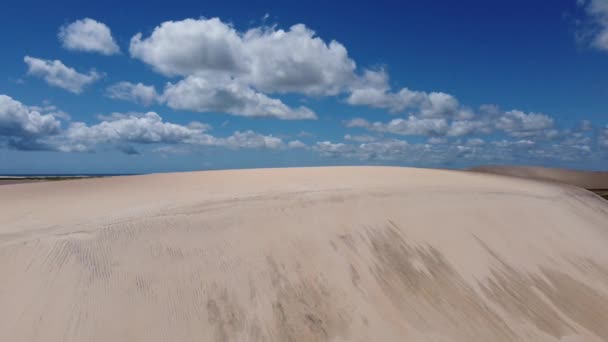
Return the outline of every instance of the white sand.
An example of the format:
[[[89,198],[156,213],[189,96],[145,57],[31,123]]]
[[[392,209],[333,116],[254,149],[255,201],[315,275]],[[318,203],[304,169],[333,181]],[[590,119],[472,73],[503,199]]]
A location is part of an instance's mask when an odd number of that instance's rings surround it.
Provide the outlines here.
[[[268,169],[149,175],[0,186],[0,341],[456,341],[608,341],[608,202],[577,188],[477,173],[402,168],[346,167],[340,168]]]

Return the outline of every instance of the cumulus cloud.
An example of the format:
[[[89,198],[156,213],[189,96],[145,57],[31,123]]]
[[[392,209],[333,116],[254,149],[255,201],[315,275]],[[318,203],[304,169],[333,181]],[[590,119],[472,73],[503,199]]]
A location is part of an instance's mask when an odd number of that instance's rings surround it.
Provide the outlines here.
[[[258,28],[247,31],[243,36],[245,52],[250,58],[250,74],[246,77],[255,87],[267,92],[299,92],[311,95],[336,95],[347,85],[354,80],[355,62],[349,58],[346,48],[341,44],[335,41],[326,42],[315,36],[315,32],[301,24],[296,24],[286,31],[269,28]]]
[[[322,156],[355,159],[366,161],[381,160],[405,163],[417,163],[421,165],[438,165],[470,163],[524,162],[556,161],[571,162],[588,158],[598,159],[601,147],[608,139],[601,136],[599,131],[587,122],[583,122],[572,130],[558,130],[552,118],[544,114],[516,110],[504,111],[494,105],[484,105],[467,117],[460,116],[432,118],[415,115],[390,120],[386,122],[371,122],[362,118],[355,118],[344,122],[345,127],[363,129],[386,136],[390,134],[408,136],[428,136],[427,144],[402,144],[399,139],[379,139],[370,143],[354,144],[334,142],[324,142],[315,146]],[[353,139],[348,133],[344,138],[344,142],[363,142]],[[599,149],[594,150],[592,136],[598,136],[597,143]]]
[[[472,138],[464,141],[457,140],[449,143],[444,138],[429,144],[413,143],[400,139],[384,139],[368,143],[355,144],[339,142],[321,141],[313,145],[313,150],[323,157],[347,160],[356,160],[364,163],[377,161],[401,164],[408,164],[432,166],[458,165],[462,166],[489,163],[523,163],[564,162],[578,162],[586,160],[601,160],[603,156],[601,150],[594,150],[587,145],[573,144],[565,140],[554,142],[541,142],[528,139],[504,139],[489,141],[477,138]],[[604,139],[604,143],[608,142],[608,127]]]
[[[466,145],[471,146],[483,146],[485,143],[486,142],[482,139],[478,138],[471,138],[466,141]]]
[[[352,128],[362,128],[376,133],[433,137],[437,141],[442,138],[498,134],[521,140],[530,139],[552,140],[559,138],[560,132],[553,127],[553,120],[547,115],[516,110],[505,112],[494,106],[483,106],[475,111],[459,102],[455,96],[441,91],[420,91],[405,87],[393,89],[390,84],[389,75],[383,68],[367,68],[359,69],[343,44],[318,37],[313,30],[302,24],[293,25],[288,29],[281,29],[276,26],[261,26],[241,31],[217,17],[163,22],[148,35],[138,33],[132,37],[129,50],[132,57],[140,60],[165,76],[180,76],[180,80],[169,82],[156,99],[174,109],[201,112],[220,112],[249,117],[270,117],[282,119],[316,119],[316,114],[307,107],[292,108],[281,100],[267,94],[295,93],[310,96],[330,96],[346,94],[345,103],[384,109],[393,114],[405,113],[405,117],[385,122],[369,122],[363,119],[349,120],[345,126]],[[588,12],[600,23],[605,16],[605,0],[590,0],[586,6]],[[129,89],[122,92],[121,98],[134,98]]]
[[[14,99],[6,95],[0,95],[0,136],[25,138],[30,137],[36,137],[55,134],[59,132],[61,125],[60,121],[53,114],[42,114],[38,111],[29,107]]]
[[[404,87],[399,92],[393,93],[383,90],[372,88],[354,89],[351,94],[347,97],[347,103],[354,105],[366,105],[378,108],[386,109],[393,113],[397,113],[402,112],[407,109],[411,109],[421,116],[429,118],[438,117],[447,117],[455,115],[459,109],[458,101],[452,96],[448,94],[439,92],[433,92],[429,93],[418,91],[413,91]]]
[[[463,120],[453,121],[450,123],[450,127],[446,134],[449,136],[456,136],[456,137],[475,134],[489,134],[493,131],[492,122],[488,121],[487,119],[483,118],[484,119],[468,120]]]
[[[49,136],[53,136],[59,134],[61,130],[61,123],[58,118],[53,114],[53,110],[61,115],[66,113],[56,111],[54,108],[30,107],[6,95],[0,95],[0,143],[6,144],[13,148],[23,150],[39,150],[50,149],[40,140]],[[46,111],[50,112],[44,113]]]
[[[344,157],[348,158],[353,156],[352,155],[356,150],[355,146],[349,144],[341,143],[334,143],[330,141],[320,141],[313,146],[313,150],[317,152],[324,157]]]
[[[299,140],[291,140],[293,141],[289,141],[287,145],[289,148],[296,149],[304,149],[309,147],[306,144]]]
[[[429,145],[423,144],[417,144],[413,145],[404,140],[396,139],[385,139],[375,141],[356,144],[336,143],[329,141],[324,141],[318,142],[313,146],[313,150],[320,154],[323,158],[354,159],[361,161],[412,161],[419,158],[429,151]]]
[[[58,37],[65,49],[91,52],[97,52],[106,55],[118,54],[120,50],[112,36],[110,29],[105,24],[89,18],[85,18],[63,26],[59,29]]]
[[[395,139],[387,139],[387,140],[364,143],[360,144],[357,149],[356,155],[358,159],[367,160],[391,160],[400,159],[404,160],[412,150],[411,146],[407,141]]]
[[[524,136],[534,135],[536,132],[548,129],[553,127],[553,119],[544,114],[534,113],[527,113],[517,110],[511,110],[500,116],[496,122],[496,127],[515,136],[523,137]]]
[[[159,100],[174,109],[202,112],[220,112],[249,117],[273,117],[283,119],[315,119],[315,113],[307,107],[291,108],[280,100],[266,95],[274,93],[295,93],[316,96],[329,96],[347,93],[346,102],[352,105],[362,105],[384,109],[394,114],[407,112],[407,119],[396,119],[386,123],[348,122],[349,127],[361,127],[375,131],[404,135],[441,136],[462,136],[472,134],[490,134],[494,129],[522,137],[541,132],[550,137],[551,132],[538,129],[534,125],[551,125],[542,114],[517,112],[509,113],[500,112],[500,124],[490,120],[491,115],[480,114],[463,105],[451,94],[435,91],[417,91],[406,87],[396,90],[391,89],[388,73],[383,69],[364,69],[359,71],[343,45],[335,41],[326,41],[316,36],[314,31],[302,24],[295,25],[286,30],[263,26],[240,31],[216,17],[162,22],[146,38],[141,32],[132,37],[129,50],[132,57],[139,59],[165,76],[182,76],[181,80],[167,84]],[[125,94],[121,98],[134,96]]]
[[[448,139],[445,137],[431,137],[427,139],[427,143],[433,145],[440,144],[444,144],[448,142]]]
[[[589,23],[588,32],[583,33],[586,36],[590,36],[591,40],[591,45],[600,50],[608,51],[608,0],[588,0],[586,1],[578,1],[579,5],[584,7],[585,11],[588,16]]]
[[[298,140],[285,143],[278,137],[258,133],[251,130],[237,131],[227,136],[215,136],[208,133],[212,126],[197,121],[184,125],[167,122],[156,112],[138,113],[115,113],[98,116],[99,122],[91,125],[83,122],[68,122],[67,127],[63,128],[60,119],[51,113],[42,114],[37,109],[42,107],[27,106],[5,95],[0,95],[0,142],[20,150],[49,150],[67,152],[93,152],[103,146],[114,148],[126,154],[140,154],[137,146],[148,145],[162,145],[155,149],[166,154],[170,149],[162,146],[172,146],[176,150],[182,150],[185,145],[190,151],[198,147],[210,147],[236,149],[266,149],[307,148]],[[63,113],[52,106],[46,105],[44,111]],[[69,121],[69,117],[63,118]]]
[[[394,119],[386,123],[377,122],[369,123],[362,119],[352,120],[346,123],[347,127],[361,127],[372,131],[403,135],[417,135],[438,137],[442,136],[459,137],[469,135],[484,135],[499,131],[517,138],[526,138],[535,137],[541,139],[555,139],[560,133],[553,128],[554,124],[553,119],[545,114],[537,113],[527,113],[519,110],[503,111],[493,105],[482,105],[477,112],[461,105],[454,96],[440,92],[428,92],[414,91],[407,88],[403,88],[396,92],[391,91],[388,81],[388,74],[383,70],[366,70],[347,98],[347,102],[354,105],[367,105],[373,107],[386,109],[390,112],[397,113],[407,111],[411,113],[407,119]]]
[[[28,67],[28,74],[42,78],[50,85],[62,88],[73,93],[78,94],[82,92],[86,86],[101,78],[100,74],[93,70],[85,74],[78,72],[74,69],[65,65],[60,60],[47,60],[26,56],[25,55],[24,60]]]
[[[346,120],[344,123],[345,126],[349,128],[355,128],[359,127],[360,128],[367,128],[370,126],[370,122],[368,120],[361,118],[352,118],[354,119]]]
[[[577,128],[575,128],[579,131],[592,131],[594,128],[594,126],[592,122],[588,120],[581,120],[579,123]]]
[[[291,108],[278,99],[271,98],[234,79],[218,78],[211,80],[207,78],[196,76],[190,76],[175,84],[169,83],[166,87],[162,99],[170,108],[203,112],[221,112],[250,117],[272,117],[282,119],[316,119],[315,112],[305,107]]]
[[[95,146],[99,144],[112,142],[145,144],[156,143],[175,143],[186,142],[202,133],[202,129],[164,122],[158,114],[153,112],[149,112],[141,115],[130,115],[103,122],[89,126],[81,122],[72,123],[65,133],[65,138],[71,143],[83,146]],[[69,149],[69,146],[62,148],[62,150]]]
[[[137,58],[152,66],[157,71],[169,76],[180,75],[184,76],[208,72],[223,71],[233,73],[244,72],[246,67],[242,51],[242,41],[235,29],[216,18],[210,19],[187,19],[180,21],[167,21],[156,27],[150,36],[146,38],[140,33],[132,37],[129,50],[132,57]]]
[[[244,132],[237,131],[227,138],[218,138],[214,145],[232,148],[258,148],[277,149],[283,146],[283,142],[280,138],[269,135],[262,135],[249,130]]]
[[[388,122],[370,122],[362,118],[354,118],[343,123],[347,128],[363,128],[370,131],[376,132],[410,136],[447,137],[459,137],[473,135],[485,135],[497,132],[502,132],[516,138],[528,138],[532,137],[546,139],[555,139],[560,133],[554,127],[553,119],[546,115],[538,113],[527,113],[516,110],[504,112],[496,106],[485,105],[480,108],[478,113],[471,114],[470,119],[464,119],[460,117],[446,118],[430,118],[411,115],[406,119],[400,118],[393,119]]]
[[[367,120],[360,118],[355,118],[345,123],[347,127],[359,127],[367,129],[371,131],[403,135],[438,136],[445,135],[449,127],[446,119],[436,119],[418,118],[414,116],[410,116],[406,119],[393,119],[386,123],[378,122],[368,122]]]
[[[182,76],[218,74],[237,78],[241,81],[264,92],[294,92],[318,95],[338,94],[354,77],[355,63],[348,56],[346,48],[340,43],[333,41],[328,43],[315,36],[315,32],[301,24],[294,25],[287,31],[273,27],[260,27],[241,32],[217,18],[209,19],[187,19],[180,21],[167,21],[156,27],[150,36],[145,39],[140,32],[132,38],[129,50],[132,56],[145,62],[161,73],[170,76],[180,75]]]
[[[211,126],[200,122],[193,122],[185,125],[166,122],[158,113],[115,113],[98,117],[100,121],[94,124],[73,122],[63,129],[60,119],[51,114],[41,113],[38,109],[48,112],[60,111],[48,104],[40,107],[28,106],[5,95],[0,95],[0,141],[13,148],[24,150],[51,150],[67,152],[92,152],[102,148],[112,148],[130,155],[140,154],[146,144],[155,146],[152,150],[164,155],[170,153],[191,153],[202,147],[237,149],[309,149],[323,157],[354,159],[365,162],[417,163],[421,165],[443,165],[461,162],[465,160],[475,163],[556,160],[572,162],[586,158],[599,158],[608,149],[608,128],[600,128],[594,131],[575,129],[561,131],[557,140],[543,140],[536,137],[518,138],[507,133],[503,139],[493,140],[494,136],[484,139],[473,137],[452,141],[444,125],[441,131],[447,135],[430,138],[427,144],[409,142],[405,140],[381,137],[344,135],[344,142],[321,141],[309,146],[298,140],[285,142],[277,136],[260,134],[250,130],[236,132],[227,136],[216,136],[209,133]],[[352,120],[360,126],[386,130],[393,126],[405,131],[415,129],[407,126],[413,123],[387,124],[377,124],[362,120]],[[546,130],[547,125],[525,123],[521,114],[506,112],[508,118],[519,117],[518,123],[508,127],[522,127],[526,129]],[[415,124],[419,120],[436,120],[432,119],[411,119]]]
[[[363,142],[370,142],[378,140],[378,138],[373,136],[367,135],[355,135],[347,134],[345,135],[344,136],[344,140],[348,141]]]
[[[211,126],[198,122],[193,122],[187,125],[182,125],[166,122],[155,111],[141,114],[135,113],[126,114],[116,113],[109,116],[104,116],[102,122],[91,126],[81,122],[72,123],[62,135],[53,140],[51,144],[58,150],[66,152],[78,152],[93,151],[100,146],[106,144],[112,145],[124,153],[137,151],[131,144],[167,144],[218,147],[235,149],[248,148],[258,148],[277,149],[284,146],[283,141],[279,138],[268,135],[259,134],[250,130],[242,132],[238,131],[227,137],[218,137],[205,133]],[[161,149],[163,153],[167,153],[167,149]]]
[[[607,126],[601,129],[598,135],[598,144],[600,147],[600,148],[608,150],[608,124]]]
[[[131,56],[145,62],[158,72],[167,76],[182,76],[183,80],[167,84],[161,98],[170,108],[202,112],[219,112],[251,117],[272,117],[282,119],[316,119],[315,113],[307,107],[292,108],[280,100],[266,95],[274,93],[295,93],[318,96],[336,95],[346,90],[356,78],[355,72],[356,66],[343,45],[335,41],[327,42],[316,36],[314,31],[301,24],[295,25],[286,30],[266,26],[240,31],[217,18],[206,19],[202,18],[163,22],[146,38],[140,32],[132,38],[129,49]]]
[[[373,107],[385,109],[392,113],[398,113],[408,110],[412,111],[415,115],[425,118],[442,118],[455,117],[465,119],[471,117],[472,113],[468,109],[461,107],[457,99],[452,95],[441,92],[427,92],[411,90],[407,88],[403,88],[396,92],[391,91],[388,81],[388,74],[383,70],[374,71],[372,70],[366,70],[361,78],[354,84],[350,94],[345,101],[352,105],[367,105]]]
[[[141,83],[134,84],[134,83],[122,81],[124,82],[119,82],[110,86],[106,90],[106,94],[109,98],[125,100],[141,104],[147,106],[154,104],[158,100],[159,96],[154,86],[148,86]]]

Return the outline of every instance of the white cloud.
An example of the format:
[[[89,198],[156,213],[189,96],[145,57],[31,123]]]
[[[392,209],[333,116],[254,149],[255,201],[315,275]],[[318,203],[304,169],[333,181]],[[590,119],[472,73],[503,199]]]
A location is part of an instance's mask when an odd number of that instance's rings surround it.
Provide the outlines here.
[[[508,140],[502,139],[504,140],[497,141],[493,141],[492,144],[498,147],[504,148],[507,147],[511,147],[527,149],[537,144],[534,141],[526,139],[516,140]]]
[[[180,21],[167,21],[156,27],[150,36],[144,39],[141,33],[136,34],[131,40],[129,50],[132,57],[137,58],[152,66],[157,71],[169,76],[180,75],[184,76],[219,71],[234,73],[245,72],[247,68],[242,51],[242,40],[238,33],[229,25],[216,18],[210,19],[187,19]]]
[[[372,70],[366,70],[361,78],[353,84],[351,92],[345,101],[352,105],[367,105],[373,107],[385,109],[392,113],[399,113],[407,110],[411,110],[418,116],[425,118],[441,118],[454,117],[467,118],[471,116],[470,111],[465,108],[461,108],[457,99],[451,95],[441,92],[430,92],[414,91],[407,88],[403,88],[397,92],[391,92],[390,87],[388,83],[389,79],[388,74],[383,70],[374,71]]]
[[[127,154],[138,154],[143,145],[156,145],[151,150],[162,154],[175,153],[193,153],[202,147],[238,149],[311,149],[323,157],[354,159],[365,162],[381,162],[414,163],[420,165],[442,165],[461,162],[474,163],[541,161],[545,160],[573,162],[584,160],[603,158],[608,147],[608,128],[601,128],[593,131],[576,129],[561,131],[555,140],[543,140],[537,135],[528,138],[508,137],[497,140],[490,136],[488,140],[475,137],[450,142],[444,125],[440,131],[447,135],[430,138],[428,144],[410,143],[404,140],[364,136],[344,136],[345,142],[321,141],[309,146],[298,140],[293,140],[286,143],[279,137],[257,133],[251,130],[237,131],[227,136],[215,136],[208,133],[211,127],[205,123],[195,122],[185,125],[166,122],[156,113],[115,113],[97,117],[102,121],[91,125],[80,122],[71,123],[66,129],[62,129],[60,119],[51,113],[62,113],[57,108],[47,103],[42,106],[27,106],[5,95],[0,95],[0,141],[14,148],[26,150],[52,150],[68,152],[90,152],[103,148],[112,148]],[[424,126],[416,127],[421,122],[443,119],[413,119],[395,119],[388,123],[371,123],[362,119],[353,121],[358,125],[372,130],[425,132],[430,130]],[[491,121],[504,116],[515,121],[507,127],[545,133],[549,124],[540,124],[529,114],[495,111],[486,111],[486,115],[490,115]]]
[[[578,125],[577,130],[582,131],[592,131],[594,128],[594,126],[592,122],[588,120],[581,120]]]
[[[288,147],[293,149],[302,148],[306,148],[308,147],[306,144],[299,140],[291,140],[293,141],[289,141],[287,145]]]
[[[320,141],[313,146],[313,150],[317,152],[324,157],[351,157],[356,148],[352,145],[341,143],[333,143],[329,141]]]
[[[378,140],[378,138],[373,136],[367,135],[355,135],[347,134],[345,135],[344,136],[344,140],[348,141],[363,142],[372,142]]]
[[[466,145],[471,146],[483,146],[485,143],[486,142],[482,139],[478,138],[471,138],[467,140]]]
[[[309,28],[302,24],[295,25],[285,30],[272,26],[261,26],[242,31],[217,18],[205,18],[163,22],[148,35],[139,33],[132,37],[129,50],[132,57],[141,60],[163,75],[184,77],[167,84],[157,100],[174,109],[202,112],[220,112],[249,117],[270,117],[282,119],[316,119],[316,114],[307,107],[292,108],[281,100],[267,94],[294,93],[312,96],[331,96],[346,93],[346,102],[352,105],[363,105],[387,110],[392,113],[406,113],[405,118],[398,118],[385,123],[355,119],[345,123],[347,127],[359,127],[378,133],[425,136],[435,138],[486,135],[494,133],[520,139],[554,140],[559,138],[561,133],[553,127],[553,120],[547,115],[513,110],[506,113],[495,106],[483,106],[476,112],[461,104],[455,96],[441,91],[418,91],[405,87],[392,89],[388,73],[383,69],[358,69],[353,59],[349,57],[347,49],[341,43],[321,39]],[[604,18],[605,0],[592,0],[587,8],[596,18]],[[137,97],[125,89],[120,98],[132,98]],[[152,100],[154,93],[150,90],[146,99]],[[354,135],[344,140],[355,141]]]
[[[50,85],[62,88],[76,94],[81,93],[86,86],[101,78],[100,74],[93,70],[85,74],[77,72],[74,68],[68,67],[58,60],[47,60],[25,56],[24,61],[28,66],[28,74],[42,78]]]
[[[593,150],[590,146],[583,144],[572,144],[566,141],[559,141],[555,143],[543,143],[527,139],[508,139],[489,141],[473,138],[463,142],[459,141],[448,143],[443,138],[428,144],[412,144],[400,139],[386,139],[368,143],[354,144],[326,141],[317,142],[313,147],[313,151],[326,158],[353,159],[365,162],[379,161],[431,166],[452,165],[477,165],[487,163],[536,163],[561,161],[568,162],[578,162],[588,160],[597,160],[605,157],[601,151]],[[608,127],[605,135],[608,137]]]
[[[411,146],[407,141],[394,139],[380,141],[360,144],[356,153],[357,158],[364,160],[386,160],[405,159],[411,150]]]
[[[171,123],[163,122],[162,118],[156,113],[151,112],[140,115],[126,115],[122,117],[116,116],[116,119],[109,121],[104,121],[94,125],[89,126],[81,122],[76,122],[71,124],[63,136],[67,143],[61,144],[59,149],[63,151],[71,151],[73,146],[77,146],[77,150],[82,150],[84,145],[86,150],[93,149],[97,145],[107,143],[137,143],[141,144],[160,143],[178,143],[187,142],[192,139],[196,139],[202,134],[202,130],[198,128],[183,126]]]
[[[607,126],[601,129],[598,135],[598,144],[600,147],[600,148],[608,150],[608,124]]]
[[[591,35],[591,45],[598,49],[608,51],[608,0],[591,0],[589,1],[579,1],[578,4],[584,7],[586,12],[589,17],[591,24],[590,32],[586,33]]]
[[[440,136],[445,135],[449,125],[445,119],[429,119],[423,118],[421,119],[410,115],[407,119],[402,119],[400,118],[391,120],[386,124],[376,122],[372,124],[371,129],[372,130],[380,132],[385,132],[402,135],[436,136]]]
[[[183,151],[195,151],[197,147],[211,147],[235,149],[263,149],[306,148],[304,144],[296,140],[286,144],[278,137],[260,134],[250,130],[233,132],[230,136],[220,137],[206,133],[212,128],[208,124],[195,121],[185,125],[167,122],[155,112],[141,113],[113,113],[109,115],[98,115],[100,122],[91,125],[81,122],[71,122],[67,128],[63,129],[60,120],[52,114],[41,114],[37,109],[42,107],[27,106],[5,95],[0,95],[0,143],[22,150],[49,150],[67,152],[94,152],[102,146],[114,148],[126,154],[139,154],[138,145],[162,145],[154,150],[167,154],[170,148],[160,148],[167,145],[176,146],[172,149]],[[44,110],[62,113],[53,106],[45,105]]]
[[[218,78],[214,80],[196,76],[190,76],[175,84],[169,83],[166,87],[162,99],[170,108],[203,112],[221,112],[250,117],[271,117],[290,120],[303,119],[316,119],[315,113],[307,107],[290,108],[278,99],[271,98],[234,79]]]
[[[133,113],[126,114],[114,113],[108,116],[101,116],[102,122],[90,126],[81,122],[74,122],[63,132],[59,135],[49,138],[45,143],[53,149],[65,152],[86,152],[95,151],[99,146],[110,145],[127,154],[139,154],[134,146],[143,144],[176,145],[184,147],[171,149],[175,150],[193,150],[197,146],[217,147],[235,149],[247,148],[266,149],[278,149],[284,147],[283,141],[279,138],[268,135],[263,135],[250,130],[242,132],[238,131],[227,137],[218,137],[205,133],[211,126],[198,122],[193,122],[187,125],[181,125],[163,121],[162,117],[154,112],[142,113]],[[171,148],[160,148],[154,149],[162,153],[168,153]]]
[[[161,146],[153,149],[152,151],[166,157],[168,155],[180,155],[189,154],[194,152],[192,146],[182,145],[164,145],[166,146]]]
[[[430,145],[410,145],[406,140],[392,139],[386,139],[371,142],[356,144],[336,143],[329,141],[321,141],[316,143],[313,147],[313,151],[317,152],[320,156],[328,158],[349,159],[356,159],[362,161],[404,161],[408,159],[424,157],[429,150]]]
[[[427,141],[427,143],[433,145],[440,144],[444,144],[448,142],[448,139],[444,137],[430,137]]]
[[[0,135],[11,137],[35,137],[55,134],[59,132],[61,125],[60,121],[53,114],[42,114],[38,111],[19,102],[6,95],[0,95]]]
[[[70,115],[56,106],[51,104],[47,101],[43,101],[43,104],[40,106],[27,106],[31,111],[35,111],[40,113],[43,114],[49,114],[58,119],[66,120],[70,120],[71,119]]]
[[[111,98],[130,101],[147,106],[154,104],[159,97],[159,95],[153,86],[148,86],[141,83],[136,84],[129,82],[119,82],[110,86],[106,90],[106,95]]]
[[[66,49],[90,52],[97,52],[106,55],[118,54],[120,50],[112,36],[109,28],[105,24],[89,18],[85,18],[61,27],[59,31],[58,36],[63,45]]]
[[[243,36],[244,52],[250,59],[250,72],[245,78],[255,87],[266,92],[297,92],[312,95],[334,95],[340,93],[346,85],[350,84],[354,79],[355,62],[349,58],[346,48],[341,44],[335,41],[327,43],[315,36],[315,32],[311,30],[302,24],[296,24],[286,31],[269,28],[257,28],[247,31]]]
[[[390,120],[388,123],[376,122],[371,123],[364,119],[360,118],[356,118],[346,122],[345,125],[348,127],[358,127],[365,128],[371,131],[403,135],[437,136],[445,135],[449,128],[447,120],[437,118],[433,119],[425,118],[418,118],[414,116],[410,116],[406,119],[399,118]]]
[[[537,135],[541,131],[549,129],[553,127],[553,119],[546,115],[538,113],[527,113],[517,110],[511,110],[503,114],[496,120],[495,124],[496,128],[504,131],[513,136],[521,137]]]
[[[496,132],[503,132],[513,137],[522,139],[531,137],[548,140],[558,138],[561,134],[554,126],[553,119],[546,115],[538,113],[527,113],[516,110],[505,112],[494,106],[485,105],[480,107],[479,113],[470,115],[468,119],[464,119],[460,116],[452,118],[428,118],[411,115],[406,119],[401,118],[393,119],[386,123],[380,122],[370,122],[362,118],[356,118],[343,122],[347,128],[363,128],[370,131],[376,132],[410,136],[451,137],[458,137],[474,135],[486,135]]]
[[[483,119],[479,119],[475,120],[466,120],[452,121],[449,129],[447,132],[447,136],[462,136],[474,134],[488,134],[492,132],[493,128],[491,122],[487,120]]]
[[[358,127],[362,128],[366,128],[370,126],[370,122],[365,119],[361,118],[354,118],[344,122],[345,126],[349,128],[354,128]]]
[[[270,135],[261,135],[250,130],[243,132],[237,131],[227,138],[218,138],[214,145],[232,148],[258,148],[277,149],[283,146],[283,143],[281,139]]]
[[[333,41],[327,43],[315,36],[314,32],[302,24],[294,25],[287,31],[273,27],[260,27],[241,32],[217,18],[209,19],[187,19],[180,21],[168,21],[155,28],[151,35],[145,39],[140,32],[131,39],[130,54],[150,65],[156,70],[168,76],[190,76],[195,75],[208,77],[225,76],[237,78],[241,82],[264,92],[294,92],[312,95],[331,95],[339,93],[354,79],[355,63],[348,56],[346,48],[340,43]]]
[[[31,107],[23,104],[6,95],[0,95],[0,145],[6,144],[13,148],[23,150],[42,150],[49,149],[41,140],[49,136],[53,136],[59,134],[61,130],[61,123],[58,118],[51,112],[51,108]],[[56,113],[60,115],[65,113],[55,110]]]

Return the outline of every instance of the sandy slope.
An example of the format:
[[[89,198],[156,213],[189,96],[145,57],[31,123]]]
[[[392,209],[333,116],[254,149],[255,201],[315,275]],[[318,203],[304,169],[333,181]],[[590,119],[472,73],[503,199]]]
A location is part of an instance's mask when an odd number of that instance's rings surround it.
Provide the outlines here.
[[[559,182],[577,186],[588,189],[608,189],[608,172],[603,171],[588,171],[538,167],[518,166],[479,166],[470,170],[481,172],[535,179]]]
[[[1,186],[0,195],[0,341],[402,341],[406,340],[439,341],[607,341],[608,335],[608,203],[578,188],[468,172],[371,167],[353,168],[270,169],[150,175]]]

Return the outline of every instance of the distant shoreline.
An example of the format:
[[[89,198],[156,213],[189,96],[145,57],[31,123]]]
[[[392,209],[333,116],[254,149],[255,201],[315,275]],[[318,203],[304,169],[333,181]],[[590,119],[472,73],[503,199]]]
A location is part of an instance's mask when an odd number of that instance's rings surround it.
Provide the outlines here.
[[[135,174],[51,174],[47,175],[37,174],[13,174],[11,175],[0,175],[0,185],[22,184],[27,183],[47,182],[58,181],[73,180],[93,178],[111,177],[118,176],[124,176],[137,175]]]
[[[69,177],[73,178],[94,177],[101,177],[118,176],[141,175],[137,173],[129,174],[119,174],[121,173],[113,174],[106,174],[102,173],[98,174],[90,174],[84,173],[82,174],[0,174],[0,179],[27,178],[52,178]]]

